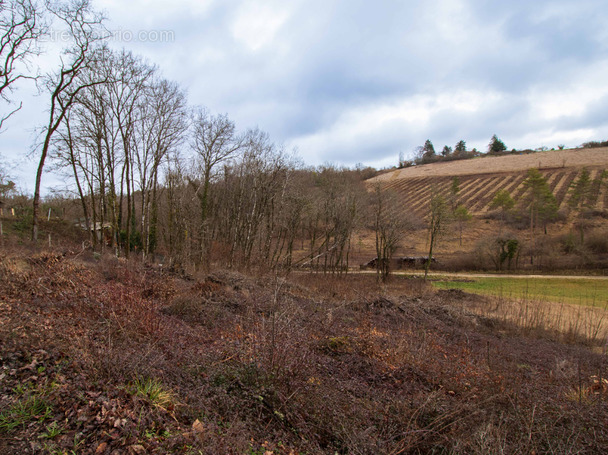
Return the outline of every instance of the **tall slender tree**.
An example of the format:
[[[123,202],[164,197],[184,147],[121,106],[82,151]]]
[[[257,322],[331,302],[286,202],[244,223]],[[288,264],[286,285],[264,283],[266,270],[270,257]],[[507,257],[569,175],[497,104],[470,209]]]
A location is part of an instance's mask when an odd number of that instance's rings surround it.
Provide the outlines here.
[[[55,72],[47,75],[44,81],[45,88],[50,97],[49,116],[48,121],[43,129],[43,138],[36,177],[33,204],[32,241],[38,241],[38,223],[40,200],[41,178],[53,135],[62,124],[68,111],[75,101],[79,93],[86,88],[103,82],[101,79],[82,83],[79,77],[82,72],[91,65],[96,56],[94,49],[95,44],[102,36],[101,32],[102,16],[93,10],[88,0],[73,0],[69,3],[54,5],[47,4],[51,12],[61,24],[65,26],[74,44],[66,50],[60,59],[59,69]]]
[[[533,168],[528,170],[527,177],[523,184],[528,189],[527,198],[530,220],[530,232],[532,244],[530,259],[532,266],[534,263],[534,258],[536,251],[536,229],[538,225],[542,223],[546,235],[547,232],[547,223],[556,218],[558,208],[556,200],[548,184],[546,179],[538,169]]]
[[[428,241],[429,251],[425,266],[425,272],[424,279],[426,280],[433,258],[433,252],[440,237],[444,234],[451,219],[449,205],[443,196],[434,189],[432,189],[429,207],[428,224]]]
[[[369,202],[370,216],[369,218],[372,222],[370,226],[375,233],[376,261],[377,259],[376,268],[379,281],[386,282],[390,276],[391,270],[391,260],[404,236],[409,230],[413,229],[414,224],[413,219],[407,211],[405,210],[396,194],[383,188],[378,183],[371,192]]]
[[[235,157],[236,153],[243,147],[244,140],[237,135],[234,122],[225,115],[211,115],[206,108],[198,108],[193,112],[191,138],[191,147],[196,154],[201,176],[201,180],[191,179],[191,184],[195,186],[200,205],[199,250],[199,262],[207,260],[206,253],[208,239],[208,211],[210,186],[214,171],[218,165]]]
[[[139,106],[138,121],[135,128],[134,155],[137,170],[141,201],[141,227],[143,248],[145,256],[152,253],[156,244],[156,240],[158,209],[158,193],[159,171],[163,163],[184,139],[184,134],[187,128],[186,100],[185,95],[178,85],[163,79],[158,79],[151,82]]]

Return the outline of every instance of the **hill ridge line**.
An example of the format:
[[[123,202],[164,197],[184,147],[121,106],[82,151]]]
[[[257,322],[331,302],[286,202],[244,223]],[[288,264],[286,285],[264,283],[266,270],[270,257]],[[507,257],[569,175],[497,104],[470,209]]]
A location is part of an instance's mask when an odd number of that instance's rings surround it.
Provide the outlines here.
[[[419,177],[435,177],[517,173],[525,171],[531,168],[538,168],[542,170],[550,170],[608,166],[608,147],[589,149],[574,149],[543,151],[526,154],[510,154],[503,156],[485,156],[471,159],[442,162],[414,166],[395,170],[370,179],[369,183],[394,181],[403,179]]]

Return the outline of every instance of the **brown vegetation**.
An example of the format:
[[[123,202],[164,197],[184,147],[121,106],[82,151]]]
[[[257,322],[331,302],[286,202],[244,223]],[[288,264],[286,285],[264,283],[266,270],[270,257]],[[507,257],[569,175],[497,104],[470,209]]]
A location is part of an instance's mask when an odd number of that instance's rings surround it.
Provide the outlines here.
[[[563,336],[550,330],[521,331],[516,325],[470,314],[466,307],[491,304],[460,292],[434,292],[421,280],[395,278],[380,287],[373,276],[298,274],[286,279],[274,275],[255,277],[219,270],[193,277],[180,277],[134,263],[106,257],[96,258],[87,253],[4,253],[0,262],[1,330],[0,451],[4,453],[64,452],[93,453],[266,453],[285,454],[310,453],[599,453],[608,450],[605,355],[594,354],[583,344],[562,344]],[[578,337],[570,342],[587,343]]]

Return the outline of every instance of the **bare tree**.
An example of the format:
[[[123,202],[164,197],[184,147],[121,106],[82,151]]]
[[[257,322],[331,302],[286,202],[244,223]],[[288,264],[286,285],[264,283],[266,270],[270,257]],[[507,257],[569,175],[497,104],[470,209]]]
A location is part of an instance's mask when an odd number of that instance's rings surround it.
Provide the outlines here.
[[[356,173],[350,173],[347,169],[330,166],[325,166],[318,169],[316,184],[318,191],[316,197],[316,206],[312,216],[312,223],[309,223],[309,231],[311,235],[311,259],[316,260],[316,268],[322,268],[324,272],[340,273],[348,271],[352,235],[360,220],[359,208],[365,196],[365,190],[358,178]],[[320,245],[312,245],[320,240]]]
[[[390,266],[393,255],[396,251],[404,235],[409,231],[413,230],[416,224],[414,218],[405,210],[397,195],[388,190],[382,188],[380,184],[376,184],[370,196],[369,206],[372,223],[370,227],[374,230],[377,259],[376,268],[379,280],[384,282],[390,277]]]
[[[462,239],[463,229],[466,223],[472,220],[472,216],[469,212],[465,205],[459,204],[452,212],[451,214],[454,220],[458,222],[459,234],[459,245],[462,246]]]
[[[96,237],[93,229],[95,217],[95,203],[93,186],[91,183],[91,177],[93,173],[85,152],[86,148],[81,145],[83,141],[78,132],[79,124],[72,119],[74,113],[69,111],[65,118],[64,128],[58,131],[57,137],[53,140],[53,152],[51,156],[56,162],[58,167],[68,167],[74,179],[81,204],[85,221],[85,227],[91,238],[92,245],[96,246]],[[90,194],[91,205],[89,205],[85,191],[86,187],[91,188]],[[87,187],[83,186],[87,183]]]
[[[119,164],[118,154],[121,153],[120,182],[118,186],[120,187],[119,205],[117,212],[116,231],[123,228],[123,203],[126,199],[127,208],[126,213],[125,232],[126,242],[124,253],[128,258],[134,236],[135,224],[134,176],[134,148],[137,123],[142,120],[142,110],[138,108],[145,104],[146,92],[156,71],[155,67],[148,64],[138,57],[124,50],[117,54],[112,54],[111,58],[104,63],[106,73],[111,82],[108,86],[108,103],[110,107],[113,124],[119,143],[113,152],[117,168]],[[123,196],[126,190],[126,198]]]
[[[66,26],[74,43],[61,57],[58,71],[45,77],[45,87],[50,96],[49,119],[42,132],[44,136],[36,178],[33,205],[32,240],[37,242],[38,234],[38,222],[40,199],[40,191],[42,174],[53,136],[64,120],[68,111],[75,101],[80,92],[88,87],[102,83],[103,81],[82,82],[79,77],[82,71],[89,67],[95,59],[94,44],[100,37],[99,31],[102,21],[102,17],[93,11],[88,0],[73,0],[66,4],[61,4],[56,7],[50,7],[53,14],[60,22]]]
[[[219,164],[231,159],[243,145],[243,140],[237,136],[234,123],[225,115],[211,115],[205,108],[198,108],[194,113],[193,117],[191,146],[197,156],[203,180],[197,185],[191,180],[197,187],[197,193],[200,204],[199,252],[201,261],[204,260],[207,239],[207,229],[209,194],[210,185],[214,170]]]
[[[0,162],[0,198],[3,199],[15,191],[16,187],[15,182],[11,180],[1,160]]]
[[[166,161],[163,176],[164,195],[161,200],[164,204],[159,214],[162,235],[168,256],[168,265],[180,271],[185,263],[190,258],[189,237],[188,233],[191,232],[192,216],[187,216],[195,211],[190,206],[196,204],[194,195],[185,178],[187,165],[175,154]]]
[[[156,231],[158,211],[158,190],[159,170],[161,165],[182,141],[187,128],[186,101],[185,95],[177,84],[162,80],[155,80],[149,86],[145,97],[139,107],[139,120],[136,124],[135,132],[134,151],[139,185],[141,192],[141,224],[144,254],[148,255],[153,251],[156,243]]]
[[[451,220],[449,205],[443,196],[436,191],[436,189],[431,189],[431,196],[428,221],[428,236],[429,251],[425,266],[425,272],[424,279],[426,280],[431,263],[433,259],[433,252],[438,240],[445,232],[447,227]]]
[[[14,89],[16,81],[36,77],[32,73],[30,66],[30,59],[39,52],[38,43],[39,39],[47,31],[43,16],[43,8],[34,0],[1,0],[0,5],[0,97],[9,105],[11,101],[9,94]],[[6,114],[0,115],[0,131],[5,123],[4,122],[22,107],[22,103],[17,107]]]

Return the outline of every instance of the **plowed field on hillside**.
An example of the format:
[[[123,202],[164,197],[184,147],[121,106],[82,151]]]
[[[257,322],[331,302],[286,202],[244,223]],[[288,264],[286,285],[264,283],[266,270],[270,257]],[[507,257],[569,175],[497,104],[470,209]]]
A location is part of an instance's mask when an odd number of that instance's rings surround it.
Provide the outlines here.
[[[478,215],[486,213],[493,198],[499,190],[506,190],[518,204],[525,204],[527,189],[524,184],[527,169],[538,167],[546,179],[561,209],[566,204],[570,195],[568,190],[583,168],[587,168],[594,183],[595,210],[608,210],[608,190],[605,185],[599,185],[599,177],[604,169],[608,169],[608,148],[586,150],[581,149],[558,151],[542,152],[526,155],[510,155],[502,157],[487,157],[453,162],[416,166],[387,173],[369,181],[370,185],[379,181],[385,189],[393,190],[401,195],[404,206],[423,216],[428,212],[428,206],[432,192],[448,195],[454,178],[458,177],[460,190],[458,194],[458,202],[466,206],[470,213]]]

